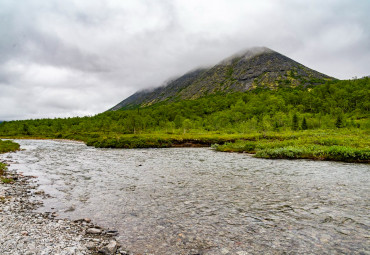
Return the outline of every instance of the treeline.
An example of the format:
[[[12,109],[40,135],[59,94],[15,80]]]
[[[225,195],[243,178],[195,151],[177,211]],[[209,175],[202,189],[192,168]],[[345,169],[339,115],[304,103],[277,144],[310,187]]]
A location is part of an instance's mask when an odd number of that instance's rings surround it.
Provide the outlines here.
[[[36,137],[68,138],[84,140],[95,137],[126,134],[138,134],[155,132],[173,134],[212,132],[229,133],[246,133],[254,131],[281,131],[307,129],[334,129],[338,128],[359,129],[369,129],[370,92],[370,78],[339,81],[329,81],[324,84],[308,87],[284,88],[273,90],[265,88],[260,88],[243,93],[224,94],[220,93],[193,100],[186,100],[174,102],[163,102],[152,106],[128,110],[111,111],[102,113],[91,117],[80,117],[60,119],[42,119],[4,122],[0,124],[0,136],[5,137],[25,136]]]

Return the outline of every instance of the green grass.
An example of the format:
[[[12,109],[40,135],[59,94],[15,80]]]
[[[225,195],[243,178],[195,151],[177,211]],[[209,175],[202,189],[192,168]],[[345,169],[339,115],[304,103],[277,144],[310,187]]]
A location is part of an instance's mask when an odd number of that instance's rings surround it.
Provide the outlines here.
[[[0,162],[0,176],[3,176],[5,173],[7,169],[6,163],[5,165],[4,163]]]
[[[0,162],[0,182],[5,183],[12,183],[14,180],[10,178],[6,178],[5,176],[7,172],[7,165],[3,163]]]
[[[158,132],[137,134],[116,134],[118,133],[104,134],[93,133],[85,134],[68,134],[62,137],[65,138],[83,141],[89,146],[100,148],[154,148],[177,147],[207,147],[212,146],[216,151],[231,152],[243,152],[255,154],[255,157],[277,159],[302,159],[331,160],[349,162],[370,163],[370,141],[369,132],[365,130],[355,129],[334,129],[332,130],[316,130],[268,132],[252,132],[248,134],[234,133],[228,134],[217,132],[190,133],[180,134],[181,133],[171,134]],[[20,148],[12,144],[13,149]]]
[[[370,138],[368,133],[364,131],[355,132],[347,130],[341,130],[341,132],[332,131],[310,132],[304,131],[280,133],[275,135],[271,133],[259,139],[251,140],[246,139],[213,146],[217,151],[230,152],[243,152],[255,154],[255,157],[261,158],[282,159],[303,159],[326,160],[331,160],[349,162],[366,163],[370,163]]]
[[[212,146],[216,151],[231,152],[244,152],[253,154],[259,158],[282,159],[300,159],[331,160],[349,162],[366,163],[370,163],[370,139],[368,130],[354,129],[332,129],[330,130],[317,130],[266,132],[252,132],[248,134],[236,133],[227,134],[219,132],[177,133],[167,134],[169,133],[159,132],[135,134],[119,134],[115,133],[101,134],[96,133],[82,134],[67,134],[62,137],[64,138],[83,141],[89,146],[93,146],[99,148],[154,148],[177,147],[207,147]],[[13,145],[13,149],[20,148]]]
[[[0,153],[4,153],[12,151],[16,151],[19,150],[20,146],[20,145],[11,141],[7,140],[6,141],[0,140]],[[11,183],[15,180],[4,177],[6,175],[7,171],[7,165],[1,162],[0,163],[0,182],[5,183]]]
[[[212,133],[206,134],[199,134],[195,133],[191,134],[181,134],[183,135],[175,134],[151,133],[149,134],[142,134],[112,135],[100,136],[92,138],[89,138],[85,141],[87,145],[96,147],[101,148],[155,148],[178,147],[208,147],[215,143],[224,143],[230,141],[234,141],[242,136],[235,134],[216,134]]]
[[[4,140],[6,141],[0,140],[0,153],[5,153],[7,152],[19,150],[20,147],[19,144],[13,142],[9,140]]]
[[[12,183],[15,181],[13,179],[5,178],[1,177],[0,179],[2,183]]]

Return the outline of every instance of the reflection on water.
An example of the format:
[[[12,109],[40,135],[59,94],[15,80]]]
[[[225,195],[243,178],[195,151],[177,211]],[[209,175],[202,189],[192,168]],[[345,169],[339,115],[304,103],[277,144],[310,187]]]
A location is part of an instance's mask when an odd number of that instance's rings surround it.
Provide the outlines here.
[[[298,160],[294,161],[257,159],[241,154],[222,153],[203,148],[137,149],[130,150],[98,149],[88,147],[81,143],[60,141],[16,140],[25,151],[2,155],[18,162],[10,167],[39,177],[40,187],[53,197],[45,201],[44,211],[57,211],[60,216],[74,219],[88,217],[97,223],[120,232],[119,241],[127,248],[138,253],[169,254],[251,254],[311,253],[329,254],[338,253],[368,253],[370,249],[369,218],[370,165]]]

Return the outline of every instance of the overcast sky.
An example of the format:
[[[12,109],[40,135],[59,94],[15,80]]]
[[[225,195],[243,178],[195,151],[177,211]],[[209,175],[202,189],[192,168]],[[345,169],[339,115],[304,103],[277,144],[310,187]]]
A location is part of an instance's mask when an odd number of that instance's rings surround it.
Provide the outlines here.
[[[342,79],[370,75],[370,0],[254,0],[89,0],[0,0],[0,120],[93,115],[105,111],[140,89],[158,86],[170,78],[179,76],[196,67],[213,65],[230,55],[252,46],[266,46],[320,72]]]

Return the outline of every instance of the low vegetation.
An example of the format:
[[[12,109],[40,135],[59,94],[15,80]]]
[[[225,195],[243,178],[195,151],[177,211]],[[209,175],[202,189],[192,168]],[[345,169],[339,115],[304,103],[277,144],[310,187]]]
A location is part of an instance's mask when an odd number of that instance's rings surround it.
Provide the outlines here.
[[[369,162],[369,140],[370,120],[369,116],[370,104],[370,78],[341,81],[326,81],[319,85],[293,88],[283,87],[273,90],[266,88],[259,88],[242,93],[220,93],[193,100],[178,100],[159,103],[146,107],[109,111],[90,117],[58,119],[44,119],[4,122],[0,124],[0,136],[10,138],[58,138],[79,140],[96,147],[121,148],[136,148],[186,146],[208,146],[215,144],[214,148],[220,151],[230,151],[254,153],[256,157],[271,158],[301,158],[335,160],[350,162]]]
[[[338,132],[326,130],[324,131],[313,131],[287,132],[281,135],[275,134],[271,134],[256,140],[237,140],[236,142],[226,143],[222,145],[216,145],[212,146],[218,151],[231,152],[242,152],[255,154],[255,157],[263,158],[284,159],[282,158],[293,159],[302,158],[320,160],[331,160],[349,162],[366,163],[370,163],[370,143],[368,138],[368,134],[364,131],[359,131],[355,132],[347,130],[342,130]]]
[[[6,141],[0,140],[0,153],[2,153],[19,150],[20,147],[19,144],[15,143],[11,141],[7,140]],[[7,166],[5,163],[0,162],[0,181],[3,183],[9,183],[13,182],[13,180],[9,178],[6,178]]]
[[[4,153],[8,152],[15,151],[19,150],[20,146],[20,145],[16,143],[9,140],[0,140],[0,153]]]

